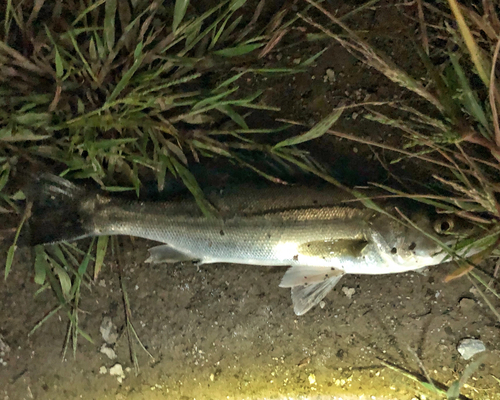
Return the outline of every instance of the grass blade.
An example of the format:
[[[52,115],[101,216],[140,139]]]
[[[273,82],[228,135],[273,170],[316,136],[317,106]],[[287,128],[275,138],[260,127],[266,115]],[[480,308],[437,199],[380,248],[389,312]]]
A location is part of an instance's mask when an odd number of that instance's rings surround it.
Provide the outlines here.
[[[65,269],[53,260],[51,260],[51,264],[55,275],[58,277],[63,296],[66,300],[70,298],[71,286],[72,288],[71,280],[68,274]]]
[[[32,203],[28,203],[20,223],[18,227],[15,235],[13,244],[9,247],[5,266],[4,279],[7,279],[13,262],[15,252],[17,248],[17,243],[23,226],[26,221],[30,215],[31,211]]]
[[[34,282],[42,286],[45,282],[47,271],[47,269],[51,267],[49,266],[45,256],[45,251],[43,245],[36,245],[35,248],[35,264],[34,262],[35,273]]]
[[[248,126],[245,121],[243,117],[234,110],[230,105],[226,104],[227,105],[221,105],[216,107],[217,110],[226,114],[227,115],[236,123],[243,129],[248,129]]]
[[[216,211],[212,205],[206,200],[203,192],[199,186],[196,180],[189,170],[173,157],[171,157],[170,160],[179,176],[188,189],[193,195],[198,205],[205,216],[209,218],[213,218],[216,214]]]
[[[134,63],[130,68],[123,76],[109,97],[106,102],[108,104],[115,100],[118,96],[126,87],[134,74],[141,65],[145,55],[142,54],[143,43],[139,42],[135,49],[134,56]]]
[[[281,147],[291,146],[295,145],[318,138],[324,135],[339,118],[343,112],[344,108],[345,107],[341,106],[336,109],[329,115],[317,124],[310,130],[304,134],[293,137],[280,142],[274,146],[274,149],[277,149]]]
[[[214,54],[224,57],[231,57],[240,56],[251,52],[263,46],[265,44],[261,43],[257,43],[255,44],[251,44],[243,45],[235,47],[222,49],[214,52]]]
[[[64,305],[62,304],[60,304],[57,306],[41,319],[32,329],[28,334],[27,336],[29,337],[33,335],[38,328],[39,328],[49,319],[64,307]]]
[[[59,51],[56,46],[55,53],[55,58],[56,74],[57,78],[61,79],[63,77],[64,73],[64,69],[62,59],[60,55]]]
[[[187,8],[189,4],[189,0],[176,0],[175,5],[174,12],[174,16],[173,20],[172,27],[173,32],[177,32],[177,30],[185,15]]]
[[[458,400],[460,397],[460,392],[461,388],[471,376],[481,365],[486,357],[486,354],[482,354],[478,359],[470,363],[464,370],[460,379],[452,383],[446,393],[447,397],[447,400]]]
[[[467,47],[472,60],[477,70],[477,72],[486,87],[489,87],[490,81],[488,71],[491,69],[481,55],[480,50],[470,30],[465,21],[464,17],[456,0],[448,0],[448,2],[457,22],[461,33]]]
[[[109,239],[109,236],[101,236],[98,238],[97,245],[96,258],[95,262],[94,271],[94,281],[97,280],[99,274],[103,265]]]
[[[117,0],[107,0],[105,4],[104,32],[104,38],[105,44],[109,52],[111,52],[115,44],[115,19],[117,7]]]
[[[483,109],[480,104],[476,94],[471,88],[456,55],[452,53],[449,56],[456,74],[459,80],[463,95],[463,103],[467,111],[478,121],[479,121],[484,128],[489,130],[489,122],[485,114]]]

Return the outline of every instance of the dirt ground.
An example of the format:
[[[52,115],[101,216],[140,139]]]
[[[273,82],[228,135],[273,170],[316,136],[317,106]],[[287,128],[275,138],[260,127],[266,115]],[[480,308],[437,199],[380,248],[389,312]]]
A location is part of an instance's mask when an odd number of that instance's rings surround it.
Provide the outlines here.
[[[426,276],[415,273],[380,276],[347,276],[325,300],[324,304],[299,317],[293,313],[289,290],[277,288],[285,269],[228,265],[196,266],[188,264],[175,266],[144,265],[146,242],[127,240],[123,278],[130,301],[134,328],[154,360],[135,344],[140,369],[136,376],[130,357],[127,337],[123,334],[114,346],[117,358],[112,360],[99,351],[105,342],[99,328],[107,316],[121,333],[124,325],[123,303],[116,265],[102,274],[91,293],[84,296],[81,304],[80,325],[95,341],[90,343],[80,338],[75,359],[69,351],[65,359],[61,359],[67,319],[62,312],[53,317],[28,338],[28,331],[57,304],[49,290],[33,298],[33,294],[38,288],[33,282],[29,265],[19,261],[12,275],[0,288],[2,342],[10,347],[3,350],[0,377],[2,399],[270,399],[278,398],[401,399],[440,398],[404,376],[384,366],[382,360],[419,375],[422,364],[432,379],[447,386],[459,378],[467,364],[456,350],[462,338],[480,338],[488,350],[484,363],[468,382],[464,391],[470,399],[500,399],[499,378],[500,364],[499,326],[468,279],[459,279],[447,284],[442,283],[442,278],[454,268],[450,265],[434,266]],[[118,363],[123,367],[122,381],[108,372]]]
[[[68,317],[59,311],[28,337],[30,330],[58,304],[50,289],[34,296],[39,287],[34,283],[30,250],[22,250],[17,254],[11,275],[0,286],[0,400],[31,399],[208,399],[432,399],[441,397],[404,375],[405,370],[425,382],[425,373],[443,389],[460,377],[471,360],[464,360],[456,348],[466,338],[480,339],[487,348],[481,365],[467,382],[462,392],[468,399],[500,399],[500,324],[467,277],[443,284],[443,278],[456,267],[453,263],[432,267],[425,275],[414,273],[374,276],[346,276],[318,307],[299,317],[293,313],[289,290],[277,287],[286,269],[235,265],[145,265],[149,242],[125,238],[121,266],[111,257],[91,291],[85,289],[80,304],[79,325],[93,340],[93,344],[80,337],[75,359],[70,348],[62,360]],[[366,68],[339,46],[331,45],[309,72],[292,76],[269,78],[255,77],[240,83],[251,88],[269,86],[264,96],[266,103],[282,107],[282,112],[272,116],[310,122],[318,121],[343,99],[358,101],[369,98],[381,101],[406,96],[397,87]],[[327,162],[336,177],[349,184],[361,184],[371,180],[388,183],[391,173],[412,170],[404,176],[406,182],[416,181],[427,174],[425,165],[414,169],[409,161],[386,169],[392,155],[365,146],[327,136],[321,144],[313,148],[318,158]],[[335,128],[377,141],[395,142],[394,131],[352,114]],[[129,298],[133,326],[151,357],[132,339],[139,367],[137,372],[130,356],[129,340],[124,332],[125,318],[119,270]],[[293,65],[324,47],[324,42],[307,49],[291,46],[278,53],[273,53],[263,62]],[[359,22],[395,33],[389,22],[398,20],[387,7]],[[394,39],[392,48],[404,63],[410,63],[404,43]],[[119,333],[115,344],[110,336],[106,326]],[[485,272],[493,273],[494,264],[485,264]],[[499,300],[489,295],[489,300],[499,309]]]

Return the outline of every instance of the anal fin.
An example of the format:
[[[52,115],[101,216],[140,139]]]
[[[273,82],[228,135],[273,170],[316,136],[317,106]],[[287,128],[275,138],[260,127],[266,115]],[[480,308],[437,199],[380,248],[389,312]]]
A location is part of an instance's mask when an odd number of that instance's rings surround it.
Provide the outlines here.
[[[190,255],[182,252],[173,248],[168,245],[159,245],[149,249],[150,257],[144,262],[151,263],[173,263],[187,261],[191,261],[195,259]]]

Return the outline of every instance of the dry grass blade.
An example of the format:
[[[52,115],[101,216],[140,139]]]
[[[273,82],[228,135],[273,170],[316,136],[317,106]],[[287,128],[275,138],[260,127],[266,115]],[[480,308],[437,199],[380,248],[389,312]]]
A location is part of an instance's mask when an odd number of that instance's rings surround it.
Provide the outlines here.
[[[424,16],[423,6],[422,4],[422,0],[417,0],[418,14],[419,19],[422,42],[423,48],[426,54],[429,55],[429,41],[426,24]]]
[[[490,301],[485,294],[479,287],[473,279],[469,276],[468,276],[470,281],[474,286],[477,291],[481,296],[489,308],[499,321],[500,321],[500,312],[496,310],[495,306]]]
[[[500,100],[496,85],[496,79],[495,70],[497,63],[498,56],[500,51],[500,40],[498,40],[494,51],[491,71],[490,75],[489,96],[489,100],[492,113],[492,118],[495,131],[495,137],[496,145],[500,148],[500,127],[498,117],[497,104],[500,104]]]
[[[487,283],[477,274],[473,271],[470,271],[469,275],[473,277],[474,279],[480,283],[492,294],[498,299],[500,299],[500,293],[493,289],[493,282],[497,281],[498,283],[498,278],[497,274],[493,273],[493,279],[491,283]],[[496,266],[497,269],[500,265],[498,259],[497,261],[497,268]],[[498,272],[498,268],[496,271],[494,272]]]
[[[478,74],[485,85],[489,87],[490,81],[489,76],[487,72],[490,68],[487,62],[482,56],[479,48],[470,30],[465,21],[464,17],[456,0],[448,0],[451,9],[455,17],[464,40],[467,47],[472,60],[477,70]]]
[[[0,40],[0,51],[12,57],[14,61],[15,65],[27,70],[33,72],[40,74],[42,74],[46,71],[41,68],[29,60],[17,51],[9,46],[4,42]]]
[[[458,4],[461,12],[465,15],[481,30],[488,36],[489,40],[496,40],[497,38],[498,24],[495,28],[495,24],[490,22],[490,18],[487,16],[493,16],[496,18],[495,10],[489,7],[490,1],[483,1],[484,16],[479,15],[476,11],[462,4]]]

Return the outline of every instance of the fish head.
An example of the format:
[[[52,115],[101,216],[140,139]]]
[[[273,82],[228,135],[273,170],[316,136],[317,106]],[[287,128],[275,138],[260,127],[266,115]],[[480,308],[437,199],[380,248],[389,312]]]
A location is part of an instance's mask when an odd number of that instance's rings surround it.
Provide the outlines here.
[[[411,222],[405,221],[405,223],[386,217],[373,227],[377,232],[376,236],[380,251],[384,252],[386,260],[390,261],[407,269],[415,269],[438,264],[443,262],[450,258],[447,252],[443,248],[443,244],[453,249],[460,240],[472,234],[476,228],[473,224],[452,214],[438,214],[434,212],[419,211],[419,212],[405,214]],[[462,256],[472,255],[475,251],[469,248],[458,253]]]

